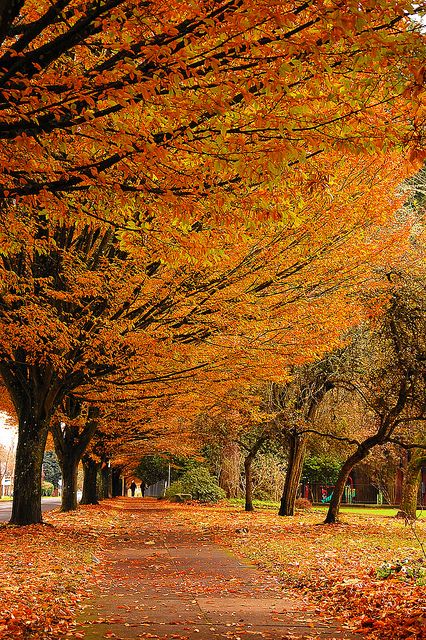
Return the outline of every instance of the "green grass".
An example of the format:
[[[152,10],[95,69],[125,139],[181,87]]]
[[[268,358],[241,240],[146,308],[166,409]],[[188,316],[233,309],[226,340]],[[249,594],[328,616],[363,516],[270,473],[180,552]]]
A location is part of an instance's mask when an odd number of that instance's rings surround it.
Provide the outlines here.
[[[398,513],[398,508],[393,507],[370,505],[372,506],[355,506],[341,505],[340,511],[346,514],[351,513],[361,515],[379,516],[394,517]],[[328,509],[328,505],[320,505],[313,507],[313,511],[322,511],[326,512]],[[417,517],[426,517],[426,510],[417,510]]]
[[[384,517],[394,517],[397,513],[398,509],[394,507],[370,505],[372,506],[354,506],[342,505],[340,509],[341,512],[347,514],[351,513],[359,515],[365,515],[375,517],[381,516]],[[258,509],[273,509],[278,511],[279,507],[279,503],[274,501],[257,500],[253,500],[253,506]],[[231,505],[244,505],[244,499],[240,498],[236,498],[226,501]],[[313,511],[324,512],[328,511],[328,505],[318,505],[313,507]],[[426,509],[417,511],[417,517],[424,517],[426,520]]]

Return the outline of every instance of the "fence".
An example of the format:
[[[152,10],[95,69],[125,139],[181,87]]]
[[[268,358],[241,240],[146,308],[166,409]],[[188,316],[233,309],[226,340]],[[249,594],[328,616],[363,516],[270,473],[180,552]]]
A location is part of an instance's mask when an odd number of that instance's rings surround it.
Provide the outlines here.
[[[167,487],[167,480],[162,480],[160,481],[147,487],[145,491],[145,496],[150,497],[163,497],[165,491]]]
[[[353,485],[348,484],[345,488],[342,500],[342,504],[394,504],[398,502],[395,498],[394,492],[391,494],[371,484],[360,484],[356,483]],[[326,483],[319,483],[309,484],[303,483],[300,488],[300,495],[316,503],[326,504],[330,502],[334,486]],[[424,506],[426,505],[425,485],[422,483],[419,491],[418,504]]]

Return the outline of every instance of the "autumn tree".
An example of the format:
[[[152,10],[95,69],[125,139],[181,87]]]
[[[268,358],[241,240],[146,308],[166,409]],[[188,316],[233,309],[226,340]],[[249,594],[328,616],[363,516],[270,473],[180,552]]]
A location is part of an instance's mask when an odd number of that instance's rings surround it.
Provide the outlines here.
[[[349,1],[337,8],[303,3],[296,7],[252,2],[197,3],[184,9],[181,4],[115,2],[58,5],[6,2],[2,15],[3,122],[2,225],[2,307],[3,348],[0,369],[18,413],[20,430],[12,523],[23,524],[41,520],[39,474],[44,443],[52,414],[66,395],[94,378],[111,376],[130,354],[136,359],[136,336],[155,326],[157,336],[148,335],[142,352],[165,355],[172,339],[176,354],[154,378],[174,375],[188,364],[188,345],[214,334],[220,337],[189,363],[188,371],[205,366],[214,350],[236,348],[240,358],[239,371],[260,368],[263,353],[278,352],[292,361],[312,358],[316,332],[321,344],[336,340],[339,323],[326,321],[332,305],[325,294],[347,287],[356,269],[377,246],[362,240],[395,206],[391,194],[402,173],[400,143],[421,156],[419,126],[423,36],[413,28],[401,3],[384,9]],[[298,327],[289,343],[288,324],[297,303]],[[355,152],[374,150],[378,157],[362,163]],[[351,316],[335,299],[336,318]],[[239,327],[228,333],[225,325],[236,316]],[[257,338],[257,358],[247,357]],[[372,75],[372,67],[380,61],[380,74]],[[318,322],[312,330],[313,308]]]
[[[425,418],[424,393],[425,376],[424,365],[425,337],[423,323],[425,298],[424,237],[425,169],[403,185],[410,196],[398,215],[415,215],[408,249],[396,265],[390,261],[385,271],[387,286],[378,289],[376,295],[386,301],[384,315],[378,320],[377,309],[372,311],[373,324],[367,332],[358,336],[358,344],[355,348],[355,359],[348,361],[351,371],[353,388],[359,395],[368,411],[372,413],[375,427],[370,433],[359,439],[347,440],[349,444],[355,445],[356,449],[343,464],[331,502],[326,522],[335,522],[344,485],[352,467],[365,459],[373,447],[389,442],[410,451],[422,446],[422,425]],[[419,473],[413,463],[413,473],[408,474],[409,479],[404,490],[407,507],[412,514],[414,486]]]
[[[14,502],[12,521],[18,524],[42,520],[39,501],[41,464],[51,417],[66,395],[85,380],[86,372],[92,366],[105,371],[108,367],[107,357],[102,358],[102,340],[88,349],[99,347],[95,364],[92,353],[86,352],[88,368],[81,361],[77,372],[73,359],[82,357],[70,335],[70,325],[74,326],[81,339],[80,349],[85,349],[87,337],[93,329],[93,320],[103,312],[103,305],[100,294],[107,281],[101,276],[106,254],[115,255],[116,249],[111,242],[112,236],[106,231],[102,233],[87,229],[57,227],[50,236],[47,221],[45,226],[38,224],[35,236],[41,242],[33,255],[22,246],[14,255],[3,259],[3,287],[9,285],[9,292],[3,300],[3,312],[8,307],[20,324],[19,334],[14,332],[16,328],[3,315],[6,334],[4,342],[1,369],[3,378],[15,405],[19,420],[20,435],[17,447]],[[93,290],[88,291],[82,280],[89,273],[100,276]],[[113,258],[109,264],[113,270],[120,266]],[[86,275],[82,269],[84,255],[86,260]],[[81,287],[80,293],[73,297],[73,292]],[[46,353],[48,344],[48,359],[41,354]],[[71,259],[70,246],[75,250]],[[40,246],[46,243],[44,252]],[[25,286],[26,281],[32,289]]]
[[[183,5],[181,1],[105,0],[101,1],[60,0],[53,5],[46,0],[5,0],[0,11],[1,36],[0,63],[1,73],[0,135],[3,140],[1,198],[8,207],[19,199],[37,215],[42,207],[64,217],[100,215],[130,228],[157,225],[177,216],[185,225],[202,224],[205,217],[237,217],[244,212],[223,207],[233,193],[243,198],[254,188],[260,196],[271,179],[288,185],[306,178],[310,159],[329,151],[376,150],[407,145],[414,156],[425,156],[422,141],[422,111],[417,110],[423,85],[424,37],[409,15],[423,16],[425,3],[391,0],[385,4],[369,1],[343,0],[339,3],[256,0],[199,1]],[[136,197],[141,206],[128,210],[128,198]],[[111,205],[111,192],[123,206]],[[89,205],[100,204],[96,214]],[[311,174],[308,181],[322,179]]]
[[[425,394],[425,349],[424,314],[425,294],[424,285],[421,281],[413,282],[396,282],[390,296],[384,316],[370,333],[359,338],[357,358],[350,360],[352,375],[356,372],[360,378],[354,383],[354,378],[346,384],[360,394],[369,410],[374,416],[372,431],[363,439],[353,438],[351,443],[354,449],[342,466],[334,490],[326,520],[327,524],[335,522],[346,482],[353,467],[366,458],[372,448],[390,442],[397,443],[401,441],[401,430],[406,423],[424,420],[426,415]]]
[[[69,511],[77,508],[77,474],[79,464],[97,428],[100,412],[98,407],[91,405],[85,407],[74,395],[70,394],[65,397],[51,424],[51,427],[55,448],[62,472],[62,497],[61,511]]]
[[[35,253],[23,242],[16,252],[3,260],[3,286],[9,291],[2,299],[4,338],[3,345],[1,371],[19,417],[20,433],[17,450],[13,522],[20,524],[41,518],[39,499],[41,464],[47,434],[52,416],[67,395],[88,381],[121,369],[127,371],[136,347],[126,335],[131,327],[137,326],[137,315],[144,316],[148,311],[150,303],[126,320],[127,330],[118,320],[127,307],[128,297],[134,296],[139,282],[152,277],[159,265],[152,265],[124,260],[124,254],[120,252],[118,239],[111,229],[57,226],[41,228],[38,220],[34,237],[38,243]],[[161,302],[155,299],[154,305],[161,307]]]
[[[302,367],[294,368],[290,373],[290,380],[286,385],[272,384],[270,391],[270,404],[272,409],[279,413],[282,433],[287,442],[288,450],[288,459],[285,479],[279,512],[279,516],[289,516],[294,515],[296,498],[300,482],[309,434],[315,427],[315,416],[318,406],[326,395],[333,387],[333,377],[335,373],[338,360],[338,354],[328,354],[321,360]]]
[[[224,447],[228,452],[230,443],[237,444],[243,466],[245,505],[245,511],[253,511],[253,464],[259,454],[268,448],[274,440],[279,439],[280,433],[280,426],[269,405],[269,384],[260,384],[231,389],[222,395],[217,397],[194,421],[194,429],[203,444],[209,446]],[[240,475],[240,464],[236,472]]]
[[[342,183],[337,180],[334,206],[344,215],[337,227],[332,219],[325,219],[321,212],[328,195],[314,190],[309,196],[310,215],[285,223],[273,223],[242,238],[237,250],[222,257],[219,268],[208,267],[202,260],[192,268],[171,258],[168,263],[159,247],[166,235],[157,244],[153,235],[151,251],[138,254],[127,246],[122,250],[122,234],[111,227],[56,223],[42,215],[36,220],[23,208],[8,212],[5,218],[16,225],[8,227],[8,250],[2,258],[2,350],[0,369],[19,416],[21,437],[18,444],[14,523],[40,520],[39,473],[46,436],[52,415],[63,399],[77,388],[102,378],[109,387],[125,388],[185,378],[208,368],[226,365],[230,376],[252,376],[256,370],[265,369],[266,355],[276,353],[266,367],[280,373],[289,362],[311,358],[313,340],[317,340],[316,351],[338,337],[339,321],[346,322],[357,313],[353,302],[342,305],[337,295],[365,281],[362,262],[384,248],[394,246],[395,233],[378,235],[376,242],[365,242],[366,233],[371,233],[378,223],[365,217],[365,208],[375,197],[379,205],[373,214],[382,217],[383,206],[388,216],[398,201],[391,196],[383,203],[383,187],[394,183],[394,174],[376,178],[376,164],[361,168],[361,160],[331,161],[340,165]],[[298,345],[296,352],[288,342],[289,326]],[[146,372],[147,357],[152,359],[151,374]],[[331,324],[328,319],[333,304],[335,312]],[[310,335],[303,337],[304,327],[310,326]],[[361,194],[359,190],[368,175],[368,181]],[[203,344],[209,334],[216,339]],[[354,164],[359,166],[359,172],[354,174]],[[343,182],[346,190],[338,193]],[[317,322],[312,327],[313,313]]]

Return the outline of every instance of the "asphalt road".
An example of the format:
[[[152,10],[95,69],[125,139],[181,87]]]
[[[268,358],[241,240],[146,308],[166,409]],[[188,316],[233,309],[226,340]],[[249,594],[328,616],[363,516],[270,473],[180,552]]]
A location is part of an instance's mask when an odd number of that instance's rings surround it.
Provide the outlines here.
[[[8,522],[11,516],[12,506],[12,501],[0,501],[0,522]],[[47,497],[42,499],[42,512],[53,510],[61,504],[61,499],[56,497]]]

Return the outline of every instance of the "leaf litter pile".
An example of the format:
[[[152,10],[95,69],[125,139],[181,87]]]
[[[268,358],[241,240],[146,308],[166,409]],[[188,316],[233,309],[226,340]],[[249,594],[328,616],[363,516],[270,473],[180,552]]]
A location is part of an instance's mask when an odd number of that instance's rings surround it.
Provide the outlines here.
[[[418,640],[426,637],[426,588],[420,585],[405,571],[390,571],[386,580],[378,579],[380,566],[401,566],[420,561],[422,554],[421,543],[426,537],[425,522],[417,523],[415,531],[393,518],[365,517],[352,514],[346,517],[346,524],[321,527],[321,515],[317,513],[303,513],[290,518],[279,518],[273,511],[261,510],[247,514],[236,507],[223,504],[218,506],[172,505],[164,501],[165,521],[168,530],[174,527],[189,536],[211,540],[258,565],[271,575],[271,580],[279,580],[285,596],[308,598],[315,603],[319,619],[338,618],[363,637],[371,639]],[[109,540],[134,535],[137,522],[119,502],[107,501],[98,507],[84,507],[70,514],[51,513],[44,516],[48,524],[20,528],[8,526],[0,526],[0,638],[7,640],[85,638],[74,620],[83,602],[90,598],[97,584],[102,582],[102,553]]]

